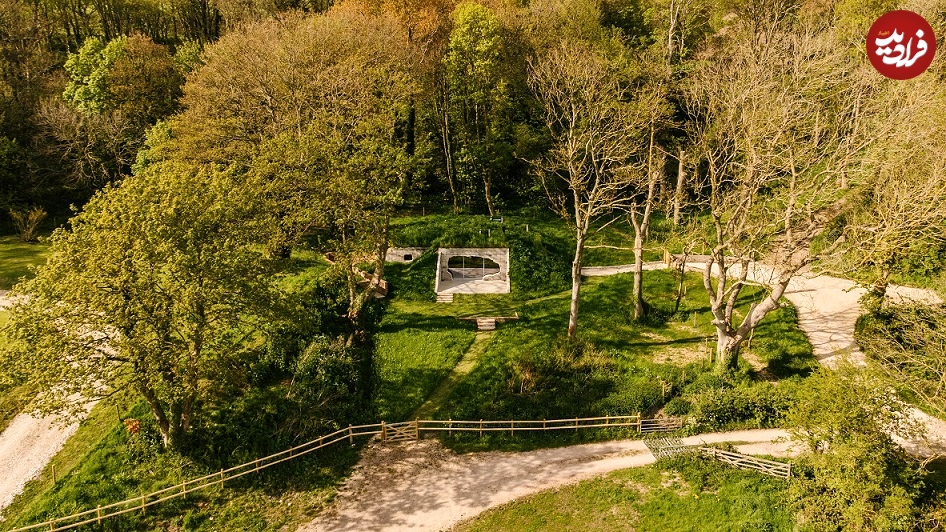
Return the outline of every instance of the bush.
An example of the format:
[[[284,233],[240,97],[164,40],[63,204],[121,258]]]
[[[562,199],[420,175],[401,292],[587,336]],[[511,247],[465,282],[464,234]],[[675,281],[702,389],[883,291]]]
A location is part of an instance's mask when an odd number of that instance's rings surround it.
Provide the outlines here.
[[[693,399],[693,411],[699,423],[709,429],[716,430],[739,426],[750,426],[759,428],[779,426],[792,403],[794,394],[787,383],[776,385],[766,382],[758,383],[743,383],[731,388],[708,389],[695,395]]]
[[[20,235],[21,240],[25,242],[37,242],[36,231],[41,221],[46,218],[47,214],[45,210],[38,206],[34,206],[28,210],[24,210],[11,209],[9,213]]]
[[[664,407],[664,413],[670,416],[683,416],[689,414],[692,408],[692,404],[688,401],[679,397],[673,397]]]

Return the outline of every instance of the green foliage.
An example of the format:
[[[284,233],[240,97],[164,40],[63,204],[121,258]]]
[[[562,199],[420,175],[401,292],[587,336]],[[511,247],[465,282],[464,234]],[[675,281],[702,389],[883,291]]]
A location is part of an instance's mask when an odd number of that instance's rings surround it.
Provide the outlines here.
[[[70,80],[63,94],[63,98],[74,105],[79,110],[90,113],[100,113],[109,106],[108,84],[108,75],[110,69],[118,57],[122,54],[127,43],[127,38],[118,38],[106,43],[95,37],[90,37],[75,54],[71,54],[64,64]]]
[[[175,66],[181,75],[186,76],[204,64],[202,55],[203,51],[203,47],[199,41],[186,41],[178,46],[173,57]]]
[[[510,114],[512,110],[508,66],[503,55],[507,44],[500,21],[490,8],[478,3],[467,2],[458,4],[453,14],[453,26],[443,60],[446,70],[445,79],[450,102],[449,119],[454,125],[456,149],[455,162],[456,179],[469,204],[472,193],[482,190],[490,214],[494,214],[494,198],[493,181],[502,178],[513,163]]]
[[[735,427],[767,428],[780,426],[795,397],[796,386],[789,382],[782,382],[776,385],[768,382],[741,381],[734,384],[728,382],[714,383],[712,387],[707,387],[705,381],[695,384],[694,388],[703,388],[703,391],[691,393],[685,388],[684,393],[692,405],[691,412],[700,424],[708,430],[731,429]]]
[[[891,435],[909,437],[917,433],[912,419],[905,414],[905,405],[893,399],[892,392],[883,382],[861,368],[842,367],[835,371],[821,369],[809,378],[786,418],[794,439],[806,443],[809,453],[803,460],[798,478],[792,482],[790,493],[800,524],[811,529],[911,530],[916,516],[920,484],[916,465],[900,446],[893,442]]]
[[[875,314],[867,314],[858,319],[855,337],[867,356],[883,371],[892,386],[898,389],[902,396],[939,418],[946,410],[946,399],[943,395],[941,383],[946,372],[946,308],[942,307],[921,305],[917,306],[886,306]]]
[[[682,457],[647,467],[626,469],[564,487],[538,493],[488,511],[457,527],[462,531],[522,530],[537,531],[574,530],[602,531],[623,530],[752,530],[756,531],[793,530],[792,519],[785,506],[786,490],[784,481],[736,469],[697,457]]]
[[[158,171],[130,178],[101,192],[72,221],[71,230],[58,229],[51,238],[50,260],[37,273],[37,277],[17,287],[30,298],[13,308],[13,336],[26,348],[3,357],[3,377],[51,390],[36,398],[35,407],[45,412],[81,408],[70,397],[77,393],[89,398],[127,387],[149,399],[166,442],[188,429],[200,399],[230,382],[253,342],[258,318],[272,311],[272,293],[266,275],[270,266],[257,249],[260,226],[249,214],[255,201],[232,175],[210,172],[191,173],[164,164]]]

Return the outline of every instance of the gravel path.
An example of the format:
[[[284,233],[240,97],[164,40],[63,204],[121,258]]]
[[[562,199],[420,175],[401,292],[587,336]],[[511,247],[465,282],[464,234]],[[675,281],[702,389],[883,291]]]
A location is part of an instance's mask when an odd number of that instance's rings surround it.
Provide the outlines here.
[[[443,449],[435,439],[397,445],[373,445],[366,449],[361,462],[340,492],[333,506],[299,531],[442,530],[487,509],[527,495],[619,469],[648,465],[656,461],[640,440],[611,442],[519,453],[480,453],[457,455]],[[793,279],[785,295],[797,309],[799,326],[806,334],[820,363],[832,368],[843,356],[856,364],[864,364],[864,354],[857,348],[854,338],[854,324],[861,312],[859,301],[865,290],[851,281],[825,276],[800,276]],[[743,453],[782,456],[792,453],[783,430],[759,430],[701,435],[683,439],[687,443],[741,442],[736,447]],[[913,415],[925,421],[932,436],[930,442],[901,442],[909,451],[921,453],[946,450],[946,423],[915,410]],[[931,291],[892,286],[887,295],[898,302],[910,300],[932,303],[940,302],[939,297]],[[632,272],[633,265],[582,268],[582,275],[595,276]],[[764,282],[772,278],[772,271],[754,264],[749,279]],[[644,264],[647,270],[665,268],[664,262]],[[689,264],[687,269],[702,270],[703,264]]]
[[[57,416],[37,417],[26,414],[18,414],[0,435],[0,512],[9,505],[28,481],[38,476],[49,461],[63,446],[68,438],[78,429],[78,422],[63,425]],[[0,309],[8,308],[13,302],[6,291],[0,294]]]
[[[37,418],[30,415],[21,414],[14,418],[0,436],[0,511],[8,506],[28,481],[38,476],[49,461],[63,446],[68,438],[74,434],[79,426],[78,422],[63,426],[59,424],[56,416]]]
[[[314,521],[298,529],[304,531],[393,531],[442,530],[493,507],[536,492],[594,477],[611,471],[651,464],[655,459],[641,440],[626,440],[516,453],[491,452],[457,455],[441,447],[437,439],[398,444],[373,444],[365,450],[362,460],[339,494],[336,505]],[[784,456],[791,454],[786,432],[779,430],[752,430],[701,435],[682,439],[684,443],[691,445],[725,442],[733,442],[740,451]]]

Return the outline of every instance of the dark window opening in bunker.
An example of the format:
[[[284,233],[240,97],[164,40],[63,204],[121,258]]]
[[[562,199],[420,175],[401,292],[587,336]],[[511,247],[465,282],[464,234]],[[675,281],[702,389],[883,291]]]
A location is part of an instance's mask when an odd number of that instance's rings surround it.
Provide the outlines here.
[[[500,273],[500,265],[494,261],[487,258],[472,256],[452,256],[448,261],[448,269],[454,279],[482,279],[486,276]]]

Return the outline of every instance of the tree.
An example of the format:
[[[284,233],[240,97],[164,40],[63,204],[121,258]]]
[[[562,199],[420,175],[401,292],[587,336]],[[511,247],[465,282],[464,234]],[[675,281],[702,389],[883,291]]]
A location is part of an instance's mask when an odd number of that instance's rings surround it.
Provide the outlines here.
[[[447,89],[452,110],[452,121],[457,127],[453,130],[459,145],[459,152],[448,157],[459,179],[475,183],[477,173],[482,181],[486,204],[490,215],[495,213],[492,187],[495,174],[506,166],[502,160],[510,158],[504,137],[505,116],[509,113],[508,83],[504,77],[501,56],[504,43],[501,34],[501,24],[488,7],[474,3],[459,4],[453,14],[454,24],[445,58]]]
[[[822,530],[912,530],[917,514],[921,485],[918,466],[891,437],[914,438],[921,432],[907,412],[908,406],[894,397],[894,391],[874,375],[860,368],[845,366],[833,370],[821,369],[806,380],[805,387],[785,418],[793,439],[803,444],[807,452],[789,488],[789,495],[796,510],[796,520],[800,525]]]
[[[158,121],[177,111],[183,78],[167,49],[140,35],[129,37],[119,37],[107,43],[91,37],[76,54],[70,54],[65,66],[71,77],[62,98],[72,106],[50,101],[41,106],[38,116],[48,140],[44,143],[51,156],[57,156],[66,163],[71,184],[94,188],[129,173],[138,149],[142,146],[146,130]]]
[[[394,17],[373,15],[340,6],[323,15],[306,17],[292,15],[278,21],[261,22],[227,36],[205,50],[206,63],[189,81],[184,99],[186,111],[167,122],[164,139],[155,138],[142,158],[239,167],[269,207],[274,227],[267,246],[274,256],[286,256],[305,231],[321,230],[350,291],[346,315],[351,318],[353,337],[363,331],[358,319],[364,304],[381,285],[387,241],[387,220],[404,195],[405,177],[425,154],[410,152],[407,140],[396,132],[408,119],[417,90],[410,44]],[[366,262],[371,264],[370,280],[354,265]]]
[[[946,417],[946,308],[933,306],[898,306],[883,310],[878,314],[868,314],[859,320],[856,340],[870,359],[877,362],[877,366],[890,383],[908,391],[917,398],[939,418]]]
[[[730,42],[717,50],[720,55],[705,63],[690,79],[686,91],[692,148],[704,169],[700,187],[711,230],[702,236],[711,258],[704,271],[704,286],[709,297],[717,334],[717,368],[723,372],[735,367],[742,342],[770,311],[776,308],[793,275],[839,245],[834,241],[813,250],[812,243],[857,202],[853,187],[839,187],[840,176],[847,175],[852,184],[862,182],[863,173],[856,156],[881,132],[865,130],[856,108],[870,90],[863,77],[849,74],[851,59],[828,32],[816,32],[800,26],[786,26],[780,15],[766,25],[754,20],[750,25],[731,29]],[[742,289],[749,283],[761,284],[769,293],[751,306],[739,322],[734,312]],[[757,257],[766,265],[756,264],[752,279],[749,267]]]
[[[580,41],[566,41],[530,65],[530,85],[544,108],[546,124],[553,140],[552,147],[544,158],[535,162],[540,177],[557,212],[567,220],[576,237],[576,245],[572,268],[572,285],[568,337],[576,335],[581,281],[581,269],[585,244],[594,222],[628,205],[631,201],[628,192],[636,176],[630,157],[641,144],[640,132],[651,117],[626,103],[620,77],[608,60],[589,45]],[[560,190],[560,181],[567,185],[567,193]]]
[[[871,272],[869,306],[876,310],[883,301],[891,273],[902,267],[902,261],[946,246],[946,144],[943,140],[946,136],[946,92],[939,81],[926,75],[903,84],[883,83],[872,96],[873,104],[867,109],[869,120],[864,127],[883,132],[883,137],[868,147],[864,157],[864,165],[869,178],[862,184],[859,200],[842,225],[835,229],[845,243],[822,264],[825,269],[847,275],[857,272]]]
[[[148,402],[166,446],[178,446],[212,390],[227,382],[235,367],[248,357],[247,349],[273,301],[265,259],[258,249],[260,227],[253,210],[258,203],[236,175],[204,169],[193,170],[169,165],[162,165],[101,190],[71,222],[71,229],[58,229],[51,239],[51,257],[33,279],[17,286],[17,292],[27,297],[13,308],[11,327],[21,349],[3,355],[3,377],[44,391],[33,400],[32,407],[41,412],[78,412],[87,400],[108,397],[125,392],[136,393]]]

